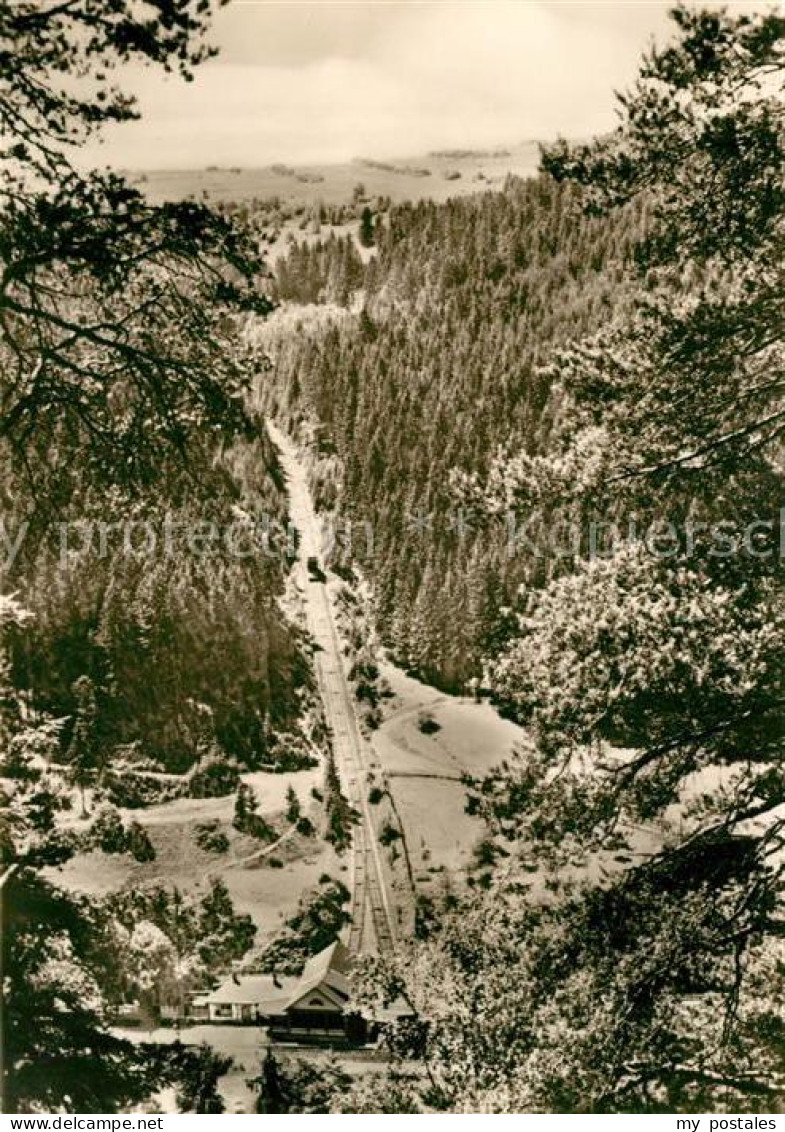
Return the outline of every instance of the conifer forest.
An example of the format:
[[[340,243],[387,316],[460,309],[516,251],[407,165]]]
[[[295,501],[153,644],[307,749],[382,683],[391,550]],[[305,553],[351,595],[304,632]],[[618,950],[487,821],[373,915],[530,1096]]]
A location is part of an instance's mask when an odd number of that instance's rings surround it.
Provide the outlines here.
[[[0,0],[0,845],[3,1111],[12,1114],[735,1114],[742,1129],[785,1107],[785,19],[777,5],[568,5],[552,0],[495,5],[238,4],[217,0]],[[556,79],[543,69],[498,79],[495,134],[470,101],[525,24],[575,63]],[[428,57],[440,19],[453,55],[456,105],[427,86],[444,64]],[[595,41],[624,54],[625,81],[587,58]],[[530,118],[508,129],[520,80]],[[325,119],[304,113],[313,76]],[[458,37],[477,18],[488,38]]]

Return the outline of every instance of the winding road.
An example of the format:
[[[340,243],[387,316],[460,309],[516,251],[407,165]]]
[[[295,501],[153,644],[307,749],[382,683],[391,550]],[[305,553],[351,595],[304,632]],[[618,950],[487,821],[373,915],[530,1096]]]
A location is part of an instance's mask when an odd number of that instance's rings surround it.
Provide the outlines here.
[[[353,833],[351,866],[352,918],[348,940],[349,949],[354,953],[387,952],[395,945],[396,924],[385,880],[385,873],[367,797],[370,764],[367,745],[359,729],[352,696],[345,673],[329,590],[326,584],[310,577],[306,566],[309,556],[322,561],[320,534],[304,469],[292,440],[270,421],[267,430],[279,453],[289,492],[290,517],[300,536],[299,554],[295,568],[295,578],[302,593],[307,627],[318,648],[314,661],[326,719],[332,733],[336,765],[344,792],[360,816]]]

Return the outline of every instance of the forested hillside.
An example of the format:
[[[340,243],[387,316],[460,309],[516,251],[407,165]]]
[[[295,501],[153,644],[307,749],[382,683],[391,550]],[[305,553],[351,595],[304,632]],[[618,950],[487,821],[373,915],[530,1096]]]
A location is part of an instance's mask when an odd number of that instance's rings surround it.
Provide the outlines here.
[[[233,792],[241,768],[277,765],[279,736],[296,725],[308,672],[299,641],[278,607],[286,563],[281,555],[265,555],[256,521],[263,512],[273,522],[284,518],[283,480],[259,415],[249,407],[249,389],[263,362],[242,345],[241,330],[249,312],[263,316],[271,307],[257,240],[232,219],[193,202],[153,206],[118,176],[75,167],[72,152],[107,124],[136,118],[135,104],[109,76],[128,60],[189,75],[210,53],[204,39],[215,6],[208,3],[99,4],[78,0],[68,4],[0,3],[3,137],[0,147],[0,582],[0,874],[4,997],[2,1089],[4,1111],[113,1111],[142,1102],[167,1084],[177,1088],[182,1107],[221,1112],[214,1084],[228,1062],[209,1051],[131,1043],[110,1033],[111,1005],[121,991],[115,975],[147,970],[128,994],[149,995],[158,973],[164,980],[202,945],[202,979],[247,951],[256,931],[249,916],[237,916],[224,885],[190,908],[189,928],[180,938],[166,918],[166,891],[158,902],[159,920],[177,940],[178,952],[143,903],[117,936],[99,905],[52,882],[55,868],[93,851],[149,863],[157,854],[141,823],[123,821],[116,806],[141,807],[186,789],[195,797]]]
[[[551,563],[508,551],[508,532],[503,522],[480,530],[470,507],[452,490],[456,472],[485,476],[496,449],[512,437],[529,452],[547,446],[555,408],[542,367],[552,347],[599,327],[623,305],[628,291],[633,246],[643,230],[645,211],[639,204],[610,219],[586,217],[580,206],[580,190],[545,179],[507,182],[504,190],[451,201],[396,206],[376,224],[377,252],[353,286],[362,289],[362,313],[329,329],[277,344],[277,384],[290,415],[314,413],[322,427],[322,453],[338,457],[324,461],[318,478],[323,501],[336,503],[344,518],[358,525],[353,549],[374,583],[380,628],[396,659],[429,680],[454,689],[479,672],[479,661],[504,631],[505,611],[523,579],[546,572]],[[277,269],[286,297],[307,301],[346,301],[347,262],[354,262],[346,242],[333,240],[318,247],[296,247]],[[362,528],[366,522],[373,528],[372,550]]]
[[[274,473],[274,459],[263,437],[239,441],[230,453],[220,454],[216,447],[192,454],[188,473],[169,472],[138,493],[116,484],[107,492],[97,491],[86,475],[58,509],[56,522],[37,531],[27,517],[35,505],[24,482],[8,471],[3,484],[12,494],[18,526],[6,520],[9,532],[26,533],[6,577],[33,616],[24,634],[10,634],[9,645],[13,681],[27,695],[30,710],[73,719],[77,701],[73,686],[81,678],[88,678],[95,691],[97,744],[104,764],[111,763],[113,750],[171,771],[183,771],[213,748],[252,767],[264,761],[272,732],[292,724],[297,714],[297,688],[306,678],[305,666],[277,605],[285,564],[279,556],[263,553],[252,524],[258,513],[284,517],[281,487]],[[227,531],[241,553],[226,551]],[[65,755],[71,728],[67,724],[62,735]]]
[[[281,553],[265,553],[262,526],[285,524],[285,487],[261,416],[250,408],[248,392],[265,361],[242,343],[242,326],[250,310],[262,316],[272,308],[257,234],[242,226],[242,217],[216,213],[191,202],[154,207],[112,174],[81,177],[43,144],[42,155],[31,144],[27,167],[3,190],[0,235],[6,268],[2,281],[0,484],[3,584],[32,614],[24,634],[8,632],[10,677],[32,712],[65,719],[60,741],[65,759],[78,703],[76,681],[88,680],[95,707],[95,744],[105,765],[114,752],[178,772],[210,752],[253,766],[266,759],[274,732],[292,725],[298,712],[297,691],[307,676],[296,643],[277,606],[287,566]],[[20,40],[34,36],[34,16],[20,15]]]

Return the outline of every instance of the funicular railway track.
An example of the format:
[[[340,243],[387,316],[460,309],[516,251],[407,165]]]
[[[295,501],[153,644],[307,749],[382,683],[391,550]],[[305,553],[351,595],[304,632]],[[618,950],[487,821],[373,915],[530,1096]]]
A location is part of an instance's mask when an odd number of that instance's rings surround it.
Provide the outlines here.
[[[353,829],[351,868],[351,924],[347,943],[352,952],[375,951],[382,953],[391,949],[395,942],[395,922],[386,886],[383,865],[367,797],[368,776],[370,761],[366,743],[359,730],[353,702],[345,672],[329,594],[324,579],[309,577],[305,563],[309,557],[318,557],[320,546],[314,513],[305,477],[291,442],[275,426],[269,426],[271,437],[279,449],[289,488],[291,517],[300,534],[300,550],[297,569],[303,591],[308,628],[319,649],[315,658],[315,667],[326,719],[332,734],[336,765],[343,789],[360,818]]]
[[[359,821],[353,830],[352,891],[352,928],[350,932],[350,950],[364,950],[375,940],[375,949],[381,952],[389,950],[394,944],[393,919],[385,886],[382,862],[366,795],[369,764],[364,742],[358,728],[350,691],[343,670],[338,639],[326,589],[321,583],[310,583],[319,586],[322,608],[319,612],[319,640],[329,639],[333,648],[318,655],[316,665],[327,717],[332,729],[339,774],[350,802],[359,815]]]

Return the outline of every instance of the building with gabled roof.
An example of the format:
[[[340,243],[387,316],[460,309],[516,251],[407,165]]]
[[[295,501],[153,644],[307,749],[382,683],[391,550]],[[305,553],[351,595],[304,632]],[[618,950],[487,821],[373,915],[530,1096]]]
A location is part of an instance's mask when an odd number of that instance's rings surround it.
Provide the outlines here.
[[[194,1018],[215,1022],[266,1025],[270,1030],[271,1037],[281,1040],[326,1042],[334,1040],[363,1041],[365,1027],[361,1020],[346,1011],[349,995],[348,973],[351,965],[351,955],[343,943],[338,940],[308,960],[299,976],[252,975],[246,976],[232,975],[215,989],[194,999],[191,1013]]]

